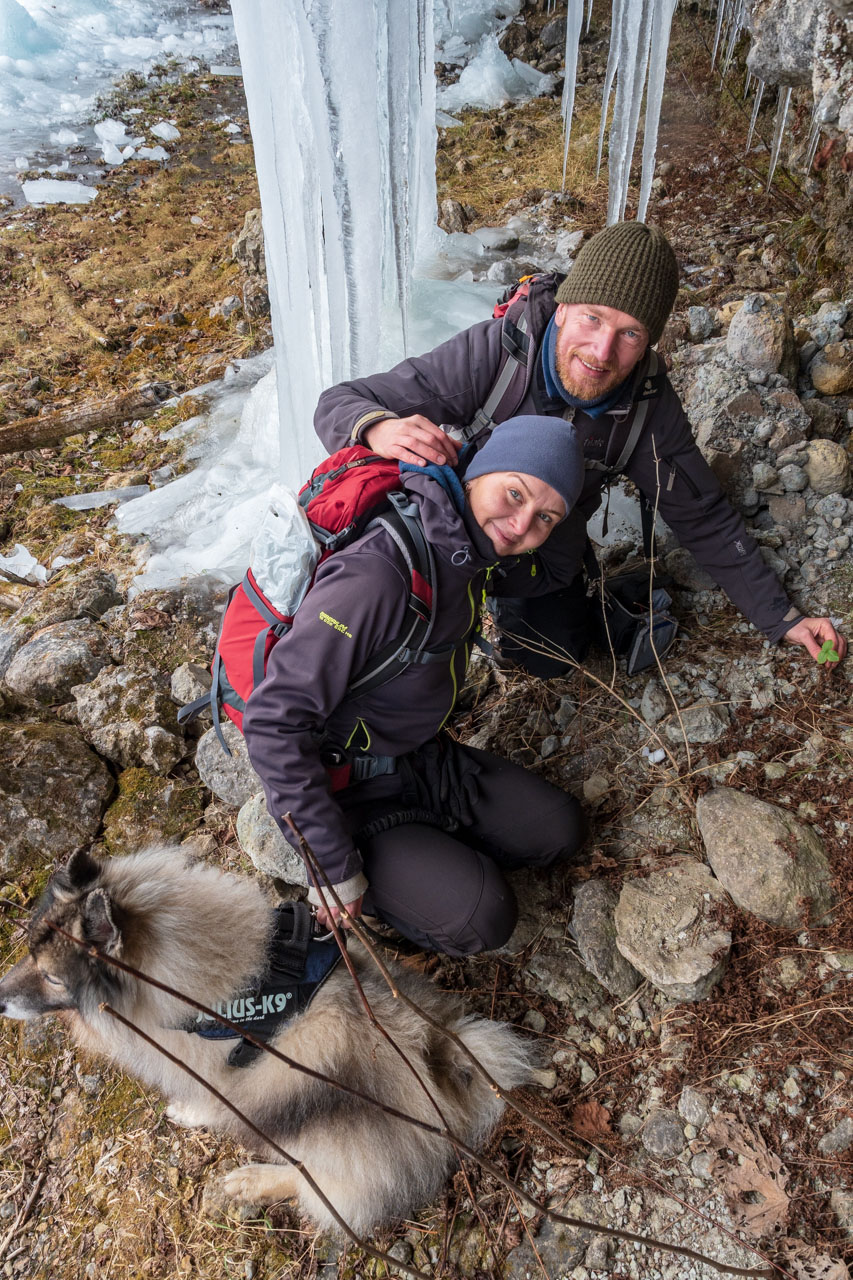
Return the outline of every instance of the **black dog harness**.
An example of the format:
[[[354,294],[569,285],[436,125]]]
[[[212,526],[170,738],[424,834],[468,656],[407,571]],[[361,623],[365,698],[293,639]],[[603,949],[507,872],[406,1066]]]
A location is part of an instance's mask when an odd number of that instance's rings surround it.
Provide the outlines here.
[[[276,921],[267,968],[262,980],[252,988],[214,1006],[219,1014],[264,1041],[270,1040],[282,1024],[304,1011],[341,960],[341,953],[335,940],[325,941],[312,936],[313,917],[306,903],[292,902],[276,907]],[[207,1039],[235,1039],[239,1041],[228,1056],[228,1066],[239,1067],[251,1065],[262,1051],[237,1032],[216,1022],[206,1014],[199,1014],[196,1024],[186,1029]]]

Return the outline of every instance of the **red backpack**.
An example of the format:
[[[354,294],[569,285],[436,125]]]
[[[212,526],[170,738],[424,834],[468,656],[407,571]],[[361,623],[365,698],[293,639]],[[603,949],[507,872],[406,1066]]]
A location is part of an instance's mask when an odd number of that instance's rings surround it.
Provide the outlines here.
[[[411,663],[425,660],[426,645],[433,628],[435,575],[432,553],[424,535],[416,506],[401,488],[399,462],[382,458],[356,444],[336,452],[319,464],[298,496],[321,552],[319,563],[336,550],[351,543],[373,525],[382,525],[394,540],[409,568],[410,582],[406,622],[400,635],[372,658],[348,685],[348,694],[364,693],[389,681]],[[242,731],[243,715],[249,696],[264,677],[270,653],[277,642],[290,628],[294,619],[277,611],[259,587],[250,567],[242,581],[230,590],[212,663],[211,693],[181,708],[177,720],[185,724],[210,705],[216,734],[227,755],[231,755],[221,730],[221,711]]]

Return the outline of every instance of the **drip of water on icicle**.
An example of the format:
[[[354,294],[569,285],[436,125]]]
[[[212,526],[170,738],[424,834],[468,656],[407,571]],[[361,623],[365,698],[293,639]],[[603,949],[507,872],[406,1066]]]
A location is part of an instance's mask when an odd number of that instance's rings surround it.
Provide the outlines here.
[[[600,172],[609,104],[615,80],[616,90],[609,139],[609,194],[607,224],[621,221],[625,211],[631,163],[644,95],[646,102],[640,191],[637,214],[638,221],[645,218],[654,172],[660,115],[672,18],[678,0],[612,0],[610,45],[602,97],[597,166]],[[583,12],[582,0],[569,5],[565,58],[566,74],[562,104],[564,127],[563,187],[565,183]],[[591,20],[592,0],[587,1],[586,30]]]

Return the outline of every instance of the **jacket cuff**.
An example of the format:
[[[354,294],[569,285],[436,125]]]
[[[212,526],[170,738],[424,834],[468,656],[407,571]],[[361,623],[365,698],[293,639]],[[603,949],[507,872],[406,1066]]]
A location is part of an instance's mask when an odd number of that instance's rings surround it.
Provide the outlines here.
[[[352,430],[350,439],[352,443],[360,443],[362,434],[365,429],[376,422],[397,416],[386,409],[378,408],[362,415],[356,422]]]
[[[368,881],[362,872],[358,872],[347,880],[343,882],[332,886],[340,899],[345,905],[356,900],[366,892],[368,885]],[[326,890],[326,897],[322,890],[311,884],[308,889],[308,901],[314,905],[326,905],[330,907],[334,905],[331,896]]]
[[[802,611],[795,606],[791,607],[780,622],[773,628],[768,637],[772,643],[781,643],[788,631],[806,616]]]

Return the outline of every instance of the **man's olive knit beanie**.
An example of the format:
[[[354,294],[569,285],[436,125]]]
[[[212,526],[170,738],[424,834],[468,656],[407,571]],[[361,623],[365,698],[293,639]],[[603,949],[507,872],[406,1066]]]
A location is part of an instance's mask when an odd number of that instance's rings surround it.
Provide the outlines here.
[[[656,227],[634,221],[612,224],[596,234],[582,246],[568,274],[556,291],[556,302],[608,306],[629,314],[647,327],[652,345],[659,339],[674,303],[678,287],[678,268],[673,250],[663,233]]]

